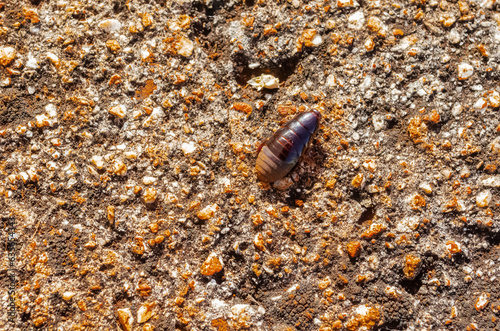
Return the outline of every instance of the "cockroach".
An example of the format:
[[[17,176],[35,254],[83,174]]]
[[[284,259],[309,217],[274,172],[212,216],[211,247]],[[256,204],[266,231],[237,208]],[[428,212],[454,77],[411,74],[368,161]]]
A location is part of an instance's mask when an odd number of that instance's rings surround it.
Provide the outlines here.
[[[314,135],[318,129],[321,118],[321,113],[317,110],[313,110],[300,113],[277,131],[269,138],[262,143],[258,150],[256,165],[257,174],[259,179],[266,182],[273,182],[282,178],[290,172],[298,162],[300,157],[307,149],[311,143]]]

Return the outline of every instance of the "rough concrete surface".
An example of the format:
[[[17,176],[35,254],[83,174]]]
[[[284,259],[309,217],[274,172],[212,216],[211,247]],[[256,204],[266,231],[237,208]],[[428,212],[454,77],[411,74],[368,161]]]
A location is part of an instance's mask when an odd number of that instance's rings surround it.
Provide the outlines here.
[[[427,1],[343,0],[80,0],[4,0],[0,4],[0,206],[2,245],[0,265],[0,330],[322,330],[494,330],[500,328],[500,171],[500,86],[500,4],[494,0]],[[257,180],[255,169],[256,150],[260,143],[299,112],[318,109],[323,117],[319,131],[297,167],[282,179],[270,185]],[[9,301],[15,302],[15,317],[8,319]],[[8,290],[14,285],[11,275],[16,274],[15,293]],[[18,245],[5,244],[12,236]],[[14,216],[14,230],[7,219]]]

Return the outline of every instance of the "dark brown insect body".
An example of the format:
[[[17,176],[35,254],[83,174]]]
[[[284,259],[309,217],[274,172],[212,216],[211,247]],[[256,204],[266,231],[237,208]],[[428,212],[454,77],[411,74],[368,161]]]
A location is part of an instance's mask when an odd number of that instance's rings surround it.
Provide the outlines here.
[[[256,163],[256,168],[259,179],[268,182],[273,182],[282,178],[288,174],[298,162],[300,157],[310,144],[314,135],[319,127],[321,116],[320,112],[315,110],[304,112],[299,114],[277,131],[259,147],[259,152]]]

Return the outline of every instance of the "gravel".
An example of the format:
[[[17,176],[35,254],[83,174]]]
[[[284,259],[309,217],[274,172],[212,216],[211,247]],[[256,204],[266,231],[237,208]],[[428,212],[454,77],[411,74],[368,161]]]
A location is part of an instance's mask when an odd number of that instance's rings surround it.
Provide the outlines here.
[[[500,84],[500,5],[493,0],[388,2],[384,1],[265,0],[59,1],[22,0],[0,2],[0,212],[3,238],[16,241],[16,246],[6,245],[0,265],[0,306],[16,305],[11,318],[7,309],[0,310],[0,330],[241,330],[492,330],[499,327],[500,301],[499,269],[500,221]],[[257,147],[298,112],[318,109],[324,116],[318,133],[297,167],[283,179],[271,184],[259,182],[254,169]]]

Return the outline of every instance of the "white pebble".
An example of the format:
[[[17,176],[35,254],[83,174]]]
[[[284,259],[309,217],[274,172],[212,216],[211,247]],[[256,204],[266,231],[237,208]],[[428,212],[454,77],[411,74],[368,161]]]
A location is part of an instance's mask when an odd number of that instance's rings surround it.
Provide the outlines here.
[[[133,151],[127,151],[129,152],[125,152],[124,155],[126,159],[136,159],[137,157],[137,152]]]
[[[109,113],[116,116],[120,118],[124,118],[126,114],[126,110],[125,106],[121,105],[117,105],[109,109]]]
[[[26,68],[34,69],[38,69],[39,68],[38,63],[38,61],[33,57],[31,53],[29,53],[28,58],[28,60],[25,65]]]
[[[476,202],[479,207],[487,207],[490,202],[492,198],[491,192],[488,190],[484,190],[486,191],[479,192],[476,197]]]
[[[72,298],[75,294],[74,292],[70,292],[68,291],[63,293],[62,298],[66,301],[68,301],[72,299]]]
[[[363,28],[364,27],[365,19],[364,14],[361,10],[349,15],[348,20],[348,26],[350,29],[359,30]]]
[[[491,144],[491,150],[496,153],[500,153],[500,137],[498,137],[494,139]]]
[[[2,66],[7,66],[16,56],[17,52],[16,51],[13,47],[9,46],[1,46],[0,49],[0,64],[4,65]]]
[[[47,57],[51,62],[54,66],[58,67],[60,63],[60,61],[56,54],[49,52],[47,53]]]
[[[486,99],[482,98],[479,98],[475,103],[473,107],[476,109],[482,109],[486,107],[487,106],[487,102]]]
[[[494,108],[496,108],[500,107],[500,96],[499,92],[495,91],[494,91],[490,94],[489,99],[490,105]]]
[[[462,105],[457,103],[453,106],[451,113],[452,111],[452,115],[456,118],[458,118],[461,113],[462,113],[463,109]]]
[[[315,46],[320,46],[318,45],[322,44],[323,40],[321,36],[322,35],[316,34],[312,40],[311,43]]]
[[[448,35],[448,40],[451,42],[449,43],[455,44],[459,43],[461,38],[460,35],[457,30],[454,29],[450,31]]]
[[[47,104],[45,107],[45,109],[49,117],[56,117],[57,115],[57,109],[55,105],[51,104]]]
[[[26,182],[29,178],[28,174],[25,172],[21,172],[19,175],[24,183],[26,183]]]
[[[104,161],[102,156],[95,155],[91,158],[91,162],[99,169],[102,169],[104,166]]]
[[[122,25],[121,25],[120,21],[119,21],[115,19],[109,19],[102,21],[99,25],[100,28],[109,33],[114,32],[120,29]]]
[[[145,176],[143,179],[143,184],[146,185],[150,185],[156,182],[157,180],[156,178],[149,176]]]
[[[290,177],[286,177],[284,178],[283,178],[274,182],[273,185],[276,188],[283,191],[288,189],[289,187],[293,185],[293,181]]]
[[[491,177],[486,177],[481,179],[481,185],[488,187],[500,187],[500,176],[489,176]]]
[[[444,54],[441,59],[442,64],[443,63],[446,63],[450,61],[451,60],[451,56],[447,54]]]
[[[267,74],[262,74],[261,76],[257,76],[246,82],[259,91],[264,88],[269,89],[277,89],[279,86],[279,79],[271,75]]]
[[[194,142],[191,142],[187,143],[182,143],[181,148],[182,152],[183,150],[184,155],[188,155],[192,153],[196,150],[196,146],[195,146]]]
[[[423,182],[419,185],[419,188],[423,191],[428,195],[432,193],[432,188],[429,183]]]
[[[461,81],[462,80],[469,78],[473,73],[473,68],[470,64],[464,63],[460,63],[458,66],[458,77]]]
[[[375,115],[372,117],[372,121],[375,131],[380,131],[384,129],[386,124],[385,121],[384,116],[382,115]]]

